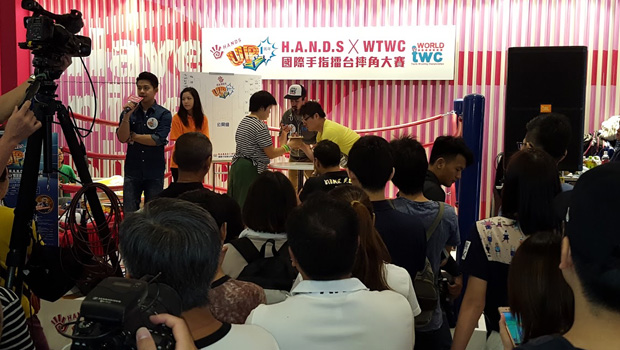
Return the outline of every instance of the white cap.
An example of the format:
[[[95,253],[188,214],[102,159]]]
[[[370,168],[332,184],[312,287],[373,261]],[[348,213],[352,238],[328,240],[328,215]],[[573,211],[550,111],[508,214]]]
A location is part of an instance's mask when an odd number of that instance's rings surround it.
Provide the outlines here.
[[[306,90],[302,85],[296,84],[294,84],[289,87],[287,95],[285,95],[284,99],[297,99],[301,97],[305,97],[306,95]]]

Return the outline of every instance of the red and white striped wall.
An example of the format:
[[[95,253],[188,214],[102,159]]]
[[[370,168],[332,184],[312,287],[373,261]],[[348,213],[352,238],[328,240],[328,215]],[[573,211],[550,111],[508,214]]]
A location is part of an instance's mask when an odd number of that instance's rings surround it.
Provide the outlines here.
[[[99,101],[97,111],[101,118],[116,121],[124,99],[134,92],[134,79],[141,70],[150,70],[162,80],[157,101],[175,111],[178,107],[179,71],[201,71],[200,52],[201,28],[258,27],[312,28],[319,27],[368,26],[381,30],[381,26],[457,25],[457,51],[455,81],[360,80],[356,81],[301,81],[309,90],[310,98],[320,100],[333,120],[357,129],[394,125],[421,119],[451,110],[453,99],[475,92],[486,96],[486,122],[484,132],[482,203],[482,216],[490,210],[494,160],[503,143],[504,109],[507,47],[516,46],[588,45],[589,60],[586,111],[586,131],[595,131],[606,118],[620,113],[619,65],[618,48],[620,41],[620,6],[617,0],[476,0],[472,1],[454,0],[216,0],[39,0],[44,7],[53,12],[67,12],[74,7],[83,12],[86,24],[83,33],[93,38],[94,52],[85,62],[92,74]],[[59,96],[79,113],[93,115],[94,107],[86,76],[75,60],[73,66],[62,78]],[[96,126],[94,134],[86,142],[89,151],[122,155],[125,148],[115,140],[113,128]],[[437,136],[452,131],[448,118],[406,131],[429,143]],[[297,80],[265,80],[263,86],[281,101],[288,85]],[[121,172],[120,165],[110,161],[94,162],[94,176],[103,176]],[[278,116],[271,116],[273,126],[279,121]],[[382,137],[391,138],[393,134],[383,133]]]

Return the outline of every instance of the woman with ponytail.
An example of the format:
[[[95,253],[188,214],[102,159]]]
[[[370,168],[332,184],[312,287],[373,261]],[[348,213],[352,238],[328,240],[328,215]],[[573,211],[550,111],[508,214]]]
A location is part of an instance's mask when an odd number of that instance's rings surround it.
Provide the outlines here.
[[[421,310],[417,301],[411,278],[405,269],[390,263],[391,259],[388,251],[381,237],[374,227],[374,213],[370,199],[364,190],[352,185],[341,185],[330,191],[329,195],[349,203],[355,211],[359,220],[359,237],[360,243],[353,269],[353,277],[357,278],[371,290],[380,291],[390,289],[404,296],[409,301],[414,316],[420,315]]]

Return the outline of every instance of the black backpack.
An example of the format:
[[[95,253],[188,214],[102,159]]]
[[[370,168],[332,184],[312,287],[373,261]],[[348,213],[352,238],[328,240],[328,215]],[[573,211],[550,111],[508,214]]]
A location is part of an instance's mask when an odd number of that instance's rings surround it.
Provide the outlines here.
[[[288,242],[284,243],[277,251],[274,239],[269,239],[264,243],[259,251],[248,237],[244,237],[230,242],[248,263],[243,269],[236,280],[251,282],[257,284],[265,289],[278,290],[290,290],[297,275],[297,271],[292,265],[288,249]],[[266,248],[270,243],[273,257],[265,257]]]

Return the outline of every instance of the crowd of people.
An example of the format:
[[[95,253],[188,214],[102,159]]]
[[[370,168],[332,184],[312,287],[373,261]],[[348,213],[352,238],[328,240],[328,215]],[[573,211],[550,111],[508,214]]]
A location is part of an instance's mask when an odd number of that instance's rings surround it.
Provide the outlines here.
[[[173,329],[178,349],[226,349],[250,347],[260,349],[466,349],[482,314],[487,327],[486,349],[617,349],[620,345],[615,336],[620,326],[620,236],[611,219],[618,210],[620,163],[604,164],[583,174],[574,187],[561,184],[557,165],[566,154],[570,124],[561,114],[540,115],[528,123],[521,149],[509,158],[503,174],[499,214],[477,221],[467,233],[459,232],[458,209],[445,203],[445,192],[476,159],[461,137],[439,136],[429,154],[413,136],[403,135],[390,141],[378,136],[363,136],[326,118],[321,104],[308,100],[308,91],[298,83],[291,86],[286,97],[292,106],[282,117],[278,143],[274,143],[265,122],[278,102],[268,91],[258,91],[249,98],[249,112],[236,131],[236,151],[229,174],[227,195],[205,189],[202,183],[211,166],[212,150],[207,123],[197,91],[189,87],[180,94],[182,105],[175,116],[155,102],[159,81],[147,71],[136,78],[141,102],[125,106],[117,133],[119,141],[128,143],[125,167],[125,217],[118,234],[121,256],[132,279],[150,275],[173,288],[181,298],[183,311],[179,318],[167,314],[150,318],[152,323],[164,323]],[[0,288],[5,320],[0,346],[21,339],[20,348],[32,348],[16,296]],[[290,152],[292,162],[313,162],[315,170],[300,189],[295,187],[299,179],[266,169],[270,160]],[[0,143],[8,147],[40,127],[27,109],[14,110]],[[165,148],[169,134],[174,144],[174,181],[164,190]],[[136,334],[140,349],[155,349],[149,332],[142,329]],[[518,323],[518,335],[498,310],[508,307]],[[449,319],[454,306],[442,301],[461,298],[457,321]],[[397,198],[386,198],[386,187],[391,181],[398,190]],[[439,284],[448,275],[447,290]],[[27,335],[10,340],[6,334]],[[16,322],[7,323],[5,318],[16,316]],[[453,255],[457,247],[460,251],[458,262]],[[143,191],[146,203],[139,209]]]

